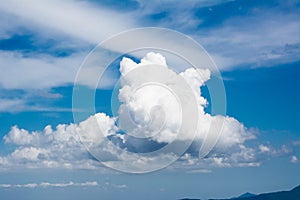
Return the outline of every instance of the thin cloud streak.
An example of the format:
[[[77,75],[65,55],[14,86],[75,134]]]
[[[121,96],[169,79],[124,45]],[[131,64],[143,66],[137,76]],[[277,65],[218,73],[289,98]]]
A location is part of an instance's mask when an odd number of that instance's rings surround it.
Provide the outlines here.
[[[69,181],[71,182],[63,183],[51,183],[47,182],[37,183],[17,184],[0,184],[0,188],[40,188],[57,187],[69,187],[73,186],[82,187],[92,187],[99,186],[98,182],[97,181],[85,182],[77,182]]]

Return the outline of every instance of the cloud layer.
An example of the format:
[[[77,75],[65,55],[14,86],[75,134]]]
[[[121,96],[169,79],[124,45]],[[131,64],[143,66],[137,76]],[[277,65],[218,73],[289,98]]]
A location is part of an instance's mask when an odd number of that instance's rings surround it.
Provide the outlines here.
[[[25,3],[17,0],[0,3],[1,16],[0,25],[0,40],[8,40],[25,34],[34,37],[29,40],[24,37],[21,42],[36,44],[35,48],[24,49],[20,44],[20,49],[12,50],[7,49],[10,45],[5,45],[0,53],[0,69],[4,72],[0,76],[0,87],[12,89],[47,88],[72,83],[81,62],[91,49],[91,45],[95,45],[117,33],[132,28],[150,26],[166,27],[187,33],[205,47],[213,57],[221,70],[226,70],[238,68],[242,66],[260,67],[277,65],[281,63],[287,63],[299,60],[299,38],[300,26],[299,21],[300,17],[298,5],[293,2],[279,2],[277,7],[268,7],[252,4],[245,6],[242,1],[204,1],[198,2],[190,1],[182,3],[176,3],[156,1],[149,3],[142,1],[136,1],[136,9],[120,10],[113,9],[100,3],[95,6],[94,2],[84,1],[49,1],[37,2],[30,0]],[[64,59],[52,53],[60,51],[70,51]],[[219,10],[227,10],[227,6],[236,13],[219,12]],[[212,20],[207,16],[216,16],[216,21]],[[166,42],[176,45],[172,40]],[[52,52],[46,51],[52,48]],[[16,80],[16,74],[20,74]]]
[[[35,183],[21,184],[0,184],[0,188],[35,188],[42,187],[40,188],[57,187],[68,187],[73,186],[86,187],[90,187],[99,186],[99,185],[96,181],[90,182],[86,182],[78,183],[70,181],[71,182],[65,183],[55,183],[43,182],[39,184]]]
[[[25,188],[29,189],[40,188],[57,188],[76,187],[97,187],[103,189],[108,189],[112,188],[114,189],[118,189],[122,190],[127,188],[127,185],[123,184],[115,184],[107,182],[103,183],[98,183],[97,181],[77,182],[70,181],[68,182],[54,183],[46,182],[36,183],[16,184],[0,184],[0,189],[10,189]]]
[[[262,157],[279,154],[272,147],[263,145],[249,147],[247,141],[255,139],[254,133],[233,117],[223,116],[213,116],[203,111],[208,101],[201,94],[200,88],[210,78],[210,71],[203,69],[188,69],[178,74],[174,72],[169,68],[165,59],[161,54],[149,53],[138,64],[128,58],[123,58],[120,69],[121,75],[121,84],[119,98],[121,105],[119,110],[118,117],[111,117],[103,113],[98,113],[92,116],[78,124],[60,124],[54,129],[50,126],[46,126],[43,131],[35,131],[31,132],[14,126],[7,135],[3,138],[6,145],[12,145],[14,148],[12,152],[5,156],[0,157],[0,165],[3,170],[22,168],[55,168],[78,169],[97,169],[102,165],[93,157],[100,158],[101,162],[117,165],[121,161],[130,167],[135,166],[147,168],[147,163],[158,164],[162,160],[172,160],[176,154],[176,149],[170,149],[157,157],[146,157],[139,153],[143,151],[150,152],[161,146],[169,143],[176,139],[179,146],[184,144],[188,140],[194,140],[194,142],[179,161],[174,167],[200,169],[209,167],[254,166],[260,165]],[[189,133],[193,130],[185,129],[185,134],[179,138],[175,138],[183,119],[187,120],[181,117],[181,106],[171,92],[155,85],[151,84],[134,91],[134,86],[141,78],[132,73],[137,69],[151,68],[152,65],[158,66],[167,72],[169,79],[163,80],[172,85],[176,77],[186,81],[192,92],[189,98],[195,98],[197,103],[199,125],[195,138]],[[198,160],[198,154],[201,144],[213,136],[206,134],[210,128],[217,126],[219,122],[223,123],[219,139],[212,151],[202,160]],[[120,121],[125,120],[123,124],[128,125],[128,119],[133,121],[133,127],[122,127]],[[91,151],[92,155],[86,151],[85,146]],[[122,133],[122,129],[127,130],[127,134]],[[183,94],[187,91],[182,90]]]

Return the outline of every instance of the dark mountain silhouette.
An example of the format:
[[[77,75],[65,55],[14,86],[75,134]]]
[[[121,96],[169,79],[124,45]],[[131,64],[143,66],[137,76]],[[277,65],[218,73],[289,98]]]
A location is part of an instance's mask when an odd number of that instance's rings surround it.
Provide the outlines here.
[[[239,196],[238,198],[243,198],[257,196],[254,194],[250,193],[246,192],[248,193],[245,193]]]
[[[231,199],[232,200],[300,200],[300,185],[289,191],[282,191],[269,193],[265,193],[257,195],[252,194],[250,193],[246,193],[240,196],[235,198],[231,198]],[[230,200],[230,199],[209,199],[212,200]],[[181,200],[195,200],[195,199],[191,199],[186,198],[184,199]],[[199,199],[197,199],[197,200],[201,200]]]

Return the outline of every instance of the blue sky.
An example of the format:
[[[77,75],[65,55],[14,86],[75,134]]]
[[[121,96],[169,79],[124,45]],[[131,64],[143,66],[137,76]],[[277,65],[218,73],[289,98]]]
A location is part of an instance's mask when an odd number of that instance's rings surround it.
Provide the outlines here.
[[[101,196],[105,199],[133,199],[137,198],[156,199],[176,199],[186,197],[210,198],[231,197],[246,192],[258,193],[292,188],[300,183],[300,134],[299,80],[300,50],[300,2],[295,0],[283,1],[234,0],[230,1],[207,0],[182,2],[168,1],[82,1],[31,1],[0,2],[0,197],[7,199],[15,199],[20,196],[24,199],[56,198],[61,199],[97,199]],[[192,146],[178,161],[165,169],[141,175],[136,175],[117,172],[103,166],[88,153],[76,139],[72,109],[72,95],[75,78],[81,64],[90,51],[100,42],[122,31],[145,27],[156,27],[167,28],[184,33],[202,45],[214,60],[222,76],[226,92],[227,110],[228,129],[210,154],[203,160],[197,160]],[[112,116],[111,105],[111,96],[113,92],[111,86],[96,89],[96,111]],[[153,148],[164,139],[159,138],[148,146],[138,140],[129,140],[128,150],[140,152]],[[121,57],[110,66],[103,84],[114,82],[120,75],[119,69]],[[205,110],[211,118],[210,97],[207,85],[201,85],[201,95],[209,101]],[[139,56],[125,54],[137,63],[145,54]],[[121,138],[110,135],[115,143],[121,145]]]

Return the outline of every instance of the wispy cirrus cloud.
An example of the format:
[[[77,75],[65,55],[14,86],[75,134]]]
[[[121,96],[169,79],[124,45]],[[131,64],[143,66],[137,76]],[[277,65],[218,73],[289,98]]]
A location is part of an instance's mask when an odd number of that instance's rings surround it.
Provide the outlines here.
[[[61,100],[65,97],[60,93],[45,89],[43,90],[27,89],[29,90],[11,89],[6,89],[0,88],[0,113],[16,113],[26,111],[41,112],[39,111],[50,112],[70,112],[73,110],[70,108],[58,106],[54,106],[53,103]]]
[[[30,101],[28,101],[25,99],[19,99],[15,98],[17,99],[0,99],[0,113],[14,113],[30,111],[37,112],[70,112],[75,111],[71,109],[73,108],[67,108],[55,106],[39,105],[30,105]]]
[[[6,43],[2,44],[7,46],[0,47],[0,70],[4,72],[0,76],[0,87],[7,89],[42,89],[55,87],[73,83],[78,69],[84,58],[91,49],[91,44],[95,45],[105,39],[126,29],[134,27],[134,19],[126,14],[99,6],[95,6],[89,2],[83,1],[47,1],[39,2],[29,1],[25,3],[17,0],[6,3],[0,3],[1,17],[0,24],[1,30],[0,35],[0,39],[7,40],[22,34],[35,35],[31,38],[25,37],[22,40],[30,39],[30,41],[21,41],[29,44],[23,50],[20,41],[11,41],[12,44]],[[10,45],[20,45],[21,48],[9,49]],[[56,53],[65,51],[70,52],[63,56]],[[44,51],[43,49],[49,49]]]
[[[112,9],[115,7],[99,3],[95,7],[95,2],[83,1],[47,1],[37,2],[29,1],[25,3],[15,0],[10,2],[0,3],[1,15],[0,23],[1,31],[0,35],[2,39],[14,38],[16,34],[34,35],[30,42],[35,44],[34,48],[28,49],[24,52],[19,48],[17,52],[4,50],[0,51],[0,70],[5,72],[0,75],[0,86],[6,88],[19,88],[23,89],[34,88],[49,88],[70,83],[74,80],[77,71],[85,56],[91,49],[91,45],[95,45],[111,36],[129,28],[148,26],[154,26],[165,27],[181,31],[191,36],[206,48],[213,57],[221,70],[230,70],[246,66],[255,67],[270,66],[292,62],[299,60],[300,28],[299,21],[300,17],[298,4],[292,2],[288,3],[280,2],[276,6],[256,5],[255,2],[244,5],[244,1],[190,1],[183,3],[178,3],[155,1],[148,2],[138,1],[134,3],[134,9],[121,10]],[[72,50],[62,57],[52,53],[56,51],[65,51]],[[175,45],[173,39],[163,42]],[[220,12],[220,10],[231,10],[235,12]],[[40,50],[52,48],[50,52]],[[16,80],[16,74],[21,74]]]
[[[221,26],[210,29],[201,36],[196,36],[211,53],[218,66],[224,70],[230,70],[242,66],[260,67],[278,65],[284,63],[294,62],[299,60],[300,45],[300,40],[298,36],[300,33],[300,22],[299,24],[300,15],[287,13],[283,14],[277,14],[276,17],[272,14],[267,14],[260,11],[254,16],[234,17],[225,21]],[[275,17],[277,20],[273,21]]]
[[[23,26],[29,28],[37,28],[41,33],[56,32],[81,39],[93,44],[97,44],[104,39],[123,30],[134,27],[133,19],[125,13],[120,13],[116,11],[99,6],[95,7],[90,3],[83,1],[41,1],[42,2],[30,1],[24,2],[22,1],[14,0],[6,3],[2,2],[0,5],[0,9],[4,12],[16,16],[14,23],[19,24],[18,20],[21,18],[21,23],[24,23]]]
[[[20,53],[16,52],[0,51],[0,70],[6,73],[1,73],[0,78],[0,87],[7,89],[38,89],[55,87],[56,86],[69,84],[73,82],[78,68],[79,68],[80,64],[83,59],[85,54],[78,55],[72,55],[68,57],[59,58],[47,55],[36,55],[32,57],[25,57]]]
[[[295,1],[284,2],[280,1],[267,2],[258,4],[256,1],[248,2],[238,0],[234,1],[189,1],[185,5],[170,3],[173,1],[161,2],[155,1],[153,2],[141,3],[142,7],[140,12],[147,23],[175,29],[181,31],[190,35],[206,48],[212,56],[221,70],[230,70],[242,67],[260,67],[269,66],[298,61],[300,48],[299,47],[300,40],[298,36],[300,33],[299,15],[300,11],[299,4]]]

